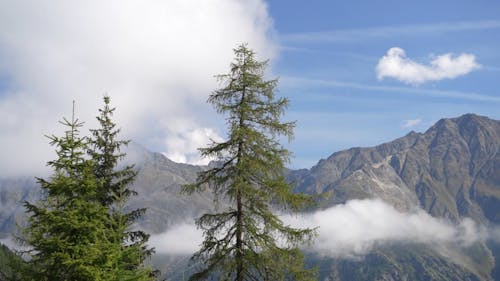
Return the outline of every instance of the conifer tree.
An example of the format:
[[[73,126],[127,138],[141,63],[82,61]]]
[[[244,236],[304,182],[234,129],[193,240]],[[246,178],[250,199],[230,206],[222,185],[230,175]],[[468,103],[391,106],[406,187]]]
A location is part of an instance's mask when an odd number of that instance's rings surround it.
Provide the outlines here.
[[[287,210],[296,211],[311,201],[305,194],[293,194],[283,175],[284,165],[289,159],[289,153],[278,141],[278,136],[292,138],[294,123],[279,121],[289,101],[285,98],[275,98],[275,91],[277,80],[264,81],[264,72],[268,61],[261,62],[256,60],[254,52],[244,44],[234,50],[236,57],[230,68],[230,73],[218,76],[223,88],[214,91],[207,101],[215,106],[217,111],[226,115],[228,130],[227,140],[222,142],[213,142],[210,146],[200,149],[201,155],[217,159],[218,166],[200,173],[195,183],[183,187],[184,192],[191,193],[208,187],[218,198],[223,197],[229,201],[230,207],[217,213],[204,214],[196,222],[198,227],[204,231],[204,241],[200,249],[191,259],[201,264],[201,269],[189,278],[191,280],[202,280],[213,278],[224,280],[314,280],[315,272],[303,268],[303,260],[301,252],[297,248],[300,243],[312,239],[315,230],[288,227],[272,210],[279,207]]]
[[[97,196],[101,183],[94,175],[94,161],[86,158],[87,140],[79,135],[79,130],[83,124],[73,117],[70,121],[64,118],[61,124],[67,128],[63,137],[49,136],[51,145],[56,147],[57,159],[49,162],[48,166],[52,167],[54,173],[47,179],[37,179],[43,192],[43,199],[33,204],[26,202],[25,206],[29,214],[28,225],[24,230],[23,240],[27,247],[31,248],[29,255],[29,266],[27,271],[23,273],[25,280],[55,281],[63,280],[85,281],[90,280],[114,280],[111,271],[115,254],[112,245],[108,239],[108,231],[109,218],[107,210],[98,200]]]
[[[22,273],[27,271],[29,269],[25,268],[29,265],[21,258],[21,256],[12,251],[4,245],[0,243],[0,280],[5,281],[20,281],[24,280]]]
[[[97,118],[100,128],[91,130],[90,146],[87,152],[95,163],[93,172],[96,178],[102,182],[97,193],[99,200],[104,207],[109,208],[110,223],[109,228],[109,236],[119,257],[114,266],[116,280],[153,280],[154,275],[151,269],[143,263],[151,256],[154,251],[146,246],[149,236],[144,231],[131,231],[132,224],[145,212],[145,208],[129,211],[125,210],[126,204],[130,197],[138,194],[130,188],[137,174],[132,164],[119,169],[117,165],[127,155],[121,152],[121,148],[129,144],[129,140],[116,140],[120,130],[116,128],[116,124],[111,119],[115,109],[110,107],[110,97],[104,96],[104,107],[100,109]]]

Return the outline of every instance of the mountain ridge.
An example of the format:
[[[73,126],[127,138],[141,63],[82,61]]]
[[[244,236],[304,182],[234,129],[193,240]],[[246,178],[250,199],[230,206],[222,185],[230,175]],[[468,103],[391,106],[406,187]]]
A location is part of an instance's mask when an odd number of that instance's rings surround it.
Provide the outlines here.
[[[433,216],[456,223],[465,218],[470,218],[484,226],[500,224],[500,121],[473,114],[466,114],[459,117],[441,119],[423,133],[412,131],[400,138],[373,147],[355,147],[333,153],[309,169],[287,170],[285,174],[297,192],[319,195],[320,200],[317,208],[322,209],[354,199],[365,199],[378,198],[391,205],[401,212],[406,212],[421,208]],[[418,278],[425,280],[492,280],[498,276],[490,276],[495,264],[494,256],[499,256],[498,245],[490,247],[484,243],[477,243],[470,248],[457,251],[455,255],[457,262],[444,257],[433,249],[385,247],[369,254],[364,261],[344,261],[336,259],[329,262],[316,256],[309,256],[309,260],[321,262],[322,280],[345,280],[345,273],[358,267],[357,276],[366,276],[362,271],[371,272],[373,280],[400,280]],[[174,225],[189,221],[203,213],[214,209],[212,195],[208,193],[185,195],[179,193],[182,185],[193,182],[199,172],[207,167],[173,162],[163,154],[151,152],[136,144],[131,144],[127,151],[128,157],[124,164],[135,164],[139,173],[133,187],[140,194],[129,202],[130,208],[149,208],[146,214],[139,222],[139,226],[153,233],[160,233]],[[34,179],[0,179],[0,233],[3,237],[15,231],[15,222],[21,222],[24,214],[22,202],[36,200],[40,195]],[[387,277],[381,268],[394,271]],[[419,268],[425,268],[425,272],[419,275],[415,271]],[[405,253],[401,258],[398,252]],[[415,273],[404,272],[409,270]]]
[[[406,197],[400,208],[407,209],[416,195],[420,206],[433,215],[444,217],[457,221],[462,217],[469,216],[484,223],[490,222],[499,223],[496,212],[486,205],[487,201],[499,202],[500,198],[498,168],[495,164],[499,162],[500,138],[500,121],[472,114],[467,114],[456,118],[442,119],[423,133],[411,132],[396,140],[371,147],[356,147],[334,153],[327,158],[321,160],[310,169],[305,169],[290,172],[289,177],[296,185],[295,190],[299,192],[314,193],[338,193],[330,200],[332,204],[344,202],[342,195],[350,188],[350,199],[370,198],[370,194],[377,193],[374,187],[381,186],[371,180],[381,173],[388,184],[395,184],[404,193],[400,195]],[[353,185],[343,189],[353,176],[359,177],[354,189],[358,194],[353,194]],[[453,207],[451,202],[446,202],[449,196],[456,198],[461,195],[458,206]],[[430,190],[429,185],[436,187],[441,194],[437,194],[438,204],[433,202],[436,188]],[[367,180],[371,184],[359,185],[363,176],[368,176]],[[384,198],[390,203],[389,198]],[[409,188],[410,194],[406,192]]]

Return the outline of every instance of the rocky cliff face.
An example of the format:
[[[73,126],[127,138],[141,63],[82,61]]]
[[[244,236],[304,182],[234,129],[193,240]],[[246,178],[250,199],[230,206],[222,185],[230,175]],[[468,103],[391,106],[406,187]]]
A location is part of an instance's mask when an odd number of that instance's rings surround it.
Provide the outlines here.
[[[471,114],[452,119],[442,119],[424,133],[411,133],[394,141],[374,147],[364,148],[355,148],[335,153],[309,170],[290,171],[289,177],[297,192],[326,195],[319,206],[325,207],[345,202],[352,199],[379,198],[392,205],[399,210],[404,211],[421,208],[434,216],[457,222],[464,218],[471,218],[483,225],[497,225],[500,221],[500,121]],[[389,248],[380,249],[367,256],[362,262],[335,260],[330,263],[321,263],[325,268],[324,280],[492,280],[491,274],[495,263],[493,255],[499,256],[495,246],[489,247],[483,243],[478,243],[468,249],[456,250],[454,263],[430,249],[423,250],[409,247],[395,251]],[[357,279],[343,277],[342,272],[349,272],[363,276]],[[408,275],[408,268],[421,268],[420,275]],[[380,272],[380,268],[386,268],[391,274]],[[405,253],[410,259],[401,259],[401,253]]]
[[[324,193],[330,195],[324,204],[329,205],[340,203],[350,199],[380,198],[403,211],[417,205],[426,210],[434,216],[443,217],[456,221],[464,217],[469,217],[484,224],[499,223],[500,189],[500,121],[490,119],[471,114],[467,114],[458,118],[441,120],[424,133],[411,133],[394,141],[370,148],[355,148],[335,153],[309,170],[292,171],[289,176],[290,180],[295,183],[297,192]]]

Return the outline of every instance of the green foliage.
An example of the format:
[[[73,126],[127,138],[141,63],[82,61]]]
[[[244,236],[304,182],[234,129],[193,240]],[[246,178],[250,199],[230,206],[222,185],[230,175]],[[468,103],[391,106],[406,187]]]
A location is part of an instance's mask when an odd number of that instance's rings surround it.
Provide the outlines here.
[[[130,231],[130,227],[144,211],[143,209],[124,212],[127,199],[135,193],[128,188],[136,174],[131,165],[120,170],[116,170],[117,162],[126,155],[120,152],[120,145],[125,145],[129,141],[115,141],[119,130],[114,129],[115,125],[110,118],[114,110],[109,108],[109,97],[104,97],[105,105],[97,118],[102,128],[91,130],[93,138],[80,137],[80,130],[83,124],[73,117],[71,121],[66,119],[61,122],[67,129],[62,137],[50,136],[51,144],[56,147],[57,159],[47,163],[54,170],[49,179],[37,179],[43,191],[43,199],[33,204],[26,202],[25,206],[30,216],[22,238],[24,245],[31,249],[27,252],[29,263],[22,270],[24,280],[41,280],[54,281],[61,280],[88,281],[92,280],[113,281],[131,280],[138,281],[154,280],[152,269],[143,264],[152,252],[146,245],[148,235],[141,231]]]
[[[109,106],[110,99],[107,95],[104,98],[104,107],[99,110],[99,114],[96,118],[100,124],[100,128],[90,130],[92,135],[89,146],[88,153],[95,162],[94,171],[96,178],[101,179],[103,183],[99,192],[100,200],[103,205],[113,205],[118,201],[127,199],[132,196],[137,194],[128,187],[135,179],[137,172],[129,165],[117,171],[118,162],[125,157],[125,153],[120,152],[121,147],[128,145],[130,141],[126,140],[115,140],[121,129],[115,129],[116,125],[111,118],[115,110]]]
[[[5,277],[11,274],[11,270],[9,266],[9,262],[11,258],[14,254],[4,245],[0,243],[0,280],[5,279],[7,278]]]
[[[6,246],[0,243],[0,280],[7,281],[15,281],[22,280],[22,272],[26,271],[25,267],[28,265],[23,261],[20,256],[17,255],[13,252]]]
[[[293,193],[283,177],[284,165],[289,159],[290,153],[276,140],[280,136],[292,138],[294,123],[279,121],[289,101],[284,98],[275,98],[276,80],[265,81],[263,77],[267,62],[257,61],[254,57],[254,52],[241,44],[235,51],[236,59],[231,65],[230,73],[218,76],[223,88],[216,90],[207,101],[215,106],[217,112],[227,115],[228,135],[227,141],[212,143],[209,147],[200,149],[203,156],[214,158],[220,163],[216,167],[200,173],[196,183],[184,186],[183,190],[189,194],[207,187],[218,196],[229,200],[230,206],[226,210],[213,214],[205,214],[197,220],[197,224],[204,232],[205,239],[200,250],[193,256],[193,260],[201,263],[203,268],[191,276],[190,280],[202,280],[215,276],[222,280],[315,280],[315,272],[303,268],[302,254],[297,248],[299,244],[311,240],[315,232],[311,229],[298,229],[287,226],[271,210],[276,207],[296,211],[312,201],[307,195]]]
[[[115,109],[109,106],[110,98],[106,96],[104,100],[104,107],[98,110],[100,114],[97,118],[101,128],[91,130],[92,136],[88,153],[95,164],[93,172],[96,178],[102,182],[98,194],[98,198],[102,205],[110,208],[109,214],[110,218],[109,231],[109,237],[119,255],[114,267],[117,280],[152,280],[154,276],[152,270],[144,265],[145,261],[152,255],[153,251],[147,247],[148,235],[142,231],[131,231],[131,226],[144,213],[146,209],[138,209],[126,212],[125,208],[128,199],[138,194],[128,187],[134,180],[137,174],[132,165],[117,169],[118,163],[126,155],[120,151],[122,146],[128,145],[129,141],[116,139],[120,131],[111,118]]]
[[[110,274],[113,265],[112,261],[115,254],[108,238],[107,227],[109,220],[107,208],[101,205],[97,199],[101,183],[93,174],[94,162],[85,158],[87,143],[85,138],[79,136],[79,130],[83,124],[73,117],[71,121],[63,119],[62,125],[68,128],[63,137],[50,136],[51,144],[56,147],[57,159],[47,163],[54,169],[54,173],[48,180],[37,179],[44,193],[44,198],[35,204],[26,202],[25,206],[30,216],[28,220],[28,226],[24,231],[24,243],[32,249],[29,253],[30,263],[34,270],[25,273],[27,280],[113,280]]]

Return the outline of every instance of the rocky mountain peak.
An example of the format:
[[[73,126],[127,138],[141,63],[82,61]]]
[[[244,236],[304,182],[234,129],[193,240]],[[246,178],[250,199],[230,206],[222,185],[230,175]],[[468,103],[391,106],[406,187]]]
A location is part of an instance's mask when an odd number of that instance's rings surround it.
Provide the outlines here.
[[[468,114],[455,118],[441,119],[424,133],[411,132],[399,139],[373,147],[363,148],[353,148],[335,153],[306,172],[302,171],[298,174],[291,173],[290,177],[297,185],[296,190],[311,193],[327,193],[331,195],[325,204],[330,205],[352,199],[359,199],[377,197],[402,208],[408,208],[415,204],[436,216],[446,217],[452,220],[458,220],[463,217],[471,217],[479,221],[500,221],[495,211],[490,211],[492,204],[500,204],[500,167],[499,163],[500,137],[500,121],[473,114]],[[386,189],[387,184],[397,188],[398,192],[394,189]]]

